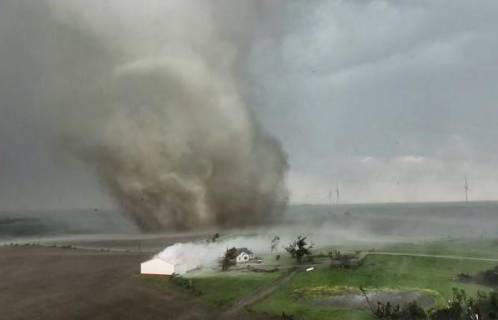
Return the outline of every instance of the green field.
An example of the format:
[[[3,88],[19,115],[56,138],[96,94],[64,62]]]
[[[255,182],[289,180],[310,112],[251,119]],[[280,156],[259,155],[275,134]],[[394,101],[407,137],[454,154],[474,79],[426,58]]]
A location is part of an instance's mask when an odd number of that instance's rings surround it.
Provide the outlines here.
[[[200,291],[202,298],[210,304],[222,307],[227,306],[250,294],[259,288],[270,282],[280,275],[278,273],[274,273],[272,274],[254,274],[239,276],[218,276],[202,278],[196,278],[192,279],[193,285],[195,289]]]
[[[447,239],[435,241],[416,243],[398,243],[385,246],[382,250],[384,251],[410,253],[417,253],[435,255],[445,255],[482,258],[494,258],[498,259],[498,241],[495,239],[487,239],[476,238],[472,239]]]
[[[496,262],[427,257],[397,256],[374,254],[366,257],[362,265],[355,269],[334,269],[327,267],[321,267],[312,272],[299,272],[287,283],[276,289],[273,293],[257,303],[249,307],[250,311],[279,315],[283,312],[294,315],[299,319],[311,319],[315,320],[326,319],[372,319],[368,312],[356,310],[333,309],[325,307],[310,306],[305,300],[298,298],[297,292],[319,287],[332,289],[340,287],[346,287],[374,289],[418,289],[429,290],[438,304],[443,305],[452,294],[452,288],[464,288],[469,295],[476,295],[478,291],[489,291],[490,288],[472,284],[464,284],[456,281],[456,276],[462,272],[471,274],[494,267]],[[239,300],[250,295],[259,288],[267,286],[284,273],[260,274],[234,274],[229,271],[226,275],[218,274],[208,277],[195,277],[191,279],[193,286],[200,297],[211,305],[224,308],[229,306]]]
[[[185,282],[190,281],[192,288],[188,289],[182,286],[168,278],[160,277],[152,277],[142,276],[142,280],[153,286],[160,288],[175,288],[200,297],[209,304],[213,306],[222,308],[230,305],[252,293],[259,288],[264,286],[274,280],[281,273],[274,273],[272,274],[256,274],[234,275],[201,277],[189,279],[184,279]]]
[[[308,319],[369,319],[368,314],[358,311],[352,311],[321,309],[313,308],[296,300],[295,295],[295,290],[323,286],[345,286],[371,288],[416,288],[433,290],[441,295],[440,303],[450,297],[454,287],[464,288],[470,295],[475,295],[478,290],[485,291],[490,289],[481,286],[470,284],[462,284],[455,281],[456,275],[461,272],[473,273],[493,267],[497,263],[478,261],[460,260],[420,257],[374,255],[366,257],[362,266],[354,270],[336,269],[322,269],[307,273],[299,273],[287,284],[253,307],[254,311],[279,314],[283,311]]]

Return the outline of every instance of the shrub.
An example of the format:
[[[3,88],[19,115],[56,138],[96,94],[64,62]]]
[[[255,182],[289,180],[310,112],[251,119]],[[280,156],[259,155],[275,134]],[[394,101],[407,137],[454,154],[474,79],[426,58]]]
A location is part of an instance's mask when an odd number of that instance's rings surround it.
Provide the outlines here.
[[[390,320],[427,320],[428,318],[427,314],[423,308],[422,308],[415,302],[408,303],[405,307],[401,308],[399,304],[394,306],[388,302],[385,304],[379,302],[376,310],[374,314],[377,319]]]
[[[477,299],[467,296],[463,289],[453,289],[453,296],[446,307],[437,309],[433,309],[427,312],[415,302],[412,302],[403,307],[389,303],[378,303],[377,308],[373,308],[363,289],[361,289],[365,296],[372,312],[377,319],[388,320],[498,320],[498,292],[492,292],[488,294],[483,293],[479,293]]]
[[[195,288],[192,282],[192,280],[188,279],[185,278],[177,274],[173,274],[170,279],[175,285],[189,291],[195,295],[200,295],[201,293],[200,291]]]

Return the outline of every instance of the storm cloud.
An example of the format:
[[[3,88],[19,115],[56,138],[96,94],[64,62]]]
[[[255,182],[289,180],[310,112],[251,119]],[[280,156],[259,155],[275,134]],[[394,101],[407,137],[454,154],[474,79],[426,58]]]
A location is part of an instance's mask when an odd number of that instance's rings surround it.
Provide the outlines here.
[[[473,200],[496,200],[498,153],[497,137],[498,102],[498,43],[496,14],[498,6],[494,0],[471,3],[467,1],[436,1],[297,1],[275,2],[244,1],[237,4],[220,1],[208,7],[201,2],[189,1],[181,5],[170,1],[137,5],[132,1],[73,1],[69,3],[2,1],[0,9],[0,91],[2,96],[0,126],[1,169],[0,199],[4,208],[50,208],[109,206],[113,203],[94,175],[63,151],[52,152],[61,146],[51,138],[68,129],[85,131],[88,145],[95,144],[105,125],[98,119],[126,119],[126,107],[116,116],[114,107],[99,109],[74,107],[67,109],[45,108],[47,99],[38,93],[43,92],[59,97],[58,105],[72,95],[63,94],[67,88],[78,88],[79,101],[88,101],[85,91],[98,92],[102,88],[122,91],[122,101],[130,101],[169,80],[157,74],[170,63],[159,57],[189,57],[197,62],[188,65],[204,75],[203,69],[213,69],[225,79],[238,79],[228,84],[247,108],[247,119],[258,118],[257,131],[265,141],[268,132],[280,140],[289,157],[289,186],[291,202],[328,202],[330,190],[339,185],[343,202],[440,201],[462,200],[464,179],[468,176]],[[153,107],[133,110],[147,126],[154,111]],[[167,43],[177,46],[188,38],[191,51],[165,49]],[[63,142],[79,149],[86,144],[69,139]],[[105,84],[111,76],[119,78],[114,89]],[[94,119],[92,126],[77,124],[82,119]],[[96,95],[100,99],[119,101],[116,97]],[[111,126],[118,132],[128,127]],[[107,137],[120,134],[107,132]]]
[[[281,138],[290,155],[291,172],[289,181],[293,202],[329,202],[329,191],[339,185],[344,202],[440,201],[464,200],[464,178],[468,176],[473,200],[497,199],[498,175],[496,171],[498,148],[495,142],[498,132],[497,82],[498,40],[494,16],[498,9],[496,2],[486,1],[472,4],[466,1],[318,1],[314,2],[294,2],[288,5],[283,36],[277,40],[264,36],[255,43],[248,70],[251,74],[253,97],[264,113],[264,125]]]
[[[237,75],[238,53],[237,41],[224,31],[223,7],[184,1],[152,2],[146,7],[135,8],[135,4],[120,1],[88,3],[69,1],[62,4],[55,2],[41,2],[36,4],[10,3],[4,7],[30,19],[27,25],[21,25],[19,35],[10,35],[15,28],[6,31],[7,38],[25,36],[21,43],[29,51],[28,62],[35,61],[35,65],[22,80],[34,86],[29,94],[48,127],[54,127],[52,135],[60,152],[75,156],[91,168],[117,206],[144,230],[189,229],[214,226],[237,227],[261,223],[282,212],[287,202],[285,179],[287,167],[286,156],[277,140],[266,134],[257,123],[239,93],[241,84]],[[18,22],[11,19],[11,26],[18,28]]]

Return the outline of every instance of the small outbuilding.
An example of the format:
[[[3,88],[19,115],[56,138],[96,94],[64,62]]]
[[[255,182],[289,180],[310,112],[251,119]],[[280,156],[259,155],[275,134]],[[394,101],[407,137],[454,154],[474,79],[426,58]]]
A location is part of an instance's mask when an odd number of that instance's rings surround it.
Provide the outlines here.
[[[190,259],[186,259],[178,260],[174,262],[167,261],[157,256],[141,264],[141,274],[162,275],[170,275],[175,274],[182,275],[186,273],[197,269],[200,267],[200,263],[194,258]]]
[[[175,265],[174,265],[156,257],[142,263],[141,264],[140,268],[141,272],[141,274],[160,275],[172,275],[173,273],[177,273],[179,272],[175,272]]]
[[[239,263],[249,262],[250,260],[254,259],[254,253],[248,249],[246,248],[238,248],[237,251],[236,262]]]

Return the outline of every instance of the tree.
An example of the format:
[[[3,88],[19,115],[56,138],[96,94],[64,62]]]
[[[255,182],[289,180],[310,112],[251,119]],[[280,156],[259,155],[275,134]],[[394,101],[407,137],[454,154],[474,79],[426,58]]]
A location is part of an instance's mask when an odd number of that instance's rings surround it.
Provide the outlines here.
[[[219,239],[220,235],[219,233],[215,233],[213,236],[208,239],[207,238],[207,243],[214,243]]]
[[[453,288],[453,298],[449,301],[447,306],[443,308],[437,310],[432,313],[430,319],[437,320],[471,320],[492,319],[496,319],[490,313],[489,317],[483,317],[480,310],[482,305],[486,304],[487,297],[483,296],[479,297],[477,301],[471,297],[467,296],[465,291],[462,289]]]
[[[234,246],[233,248],[227,249],[223,258],[221,261],[221,266],[223,271],[227,271],[231,266],[236,265],[237,251],[237,250]]]
[[[277,250],[277,248],[280,242],[280,240],[279,236],[276,236],[272,239],[271,244],[271,251],[272,253]]]
[[[295,257],[298,264],[299,262],[299,264],[303,262],[303,258],[306,257],[310,260],[311,258],[311,250],[313,247],[312,245],[307,243],[306,241],[307,237],[299,236],[298,236],[296,241],[291,242],[285,249],[294,259]]]
[[[453,289],[453,296],[446,306],[439,308],[435,308],[431,309],[427,312],[419,305],[414,301],[404,306],[394,305],[389,302],[384,303],[378,302],[376,308],[369,299],[365,289],[361,288],[360,289],[366,300],[371,312],[376,319],[383,320],[498,320],[498,293],[494,291],[490,293],[478,293],[477,298],[468,297],[463,289]]]

